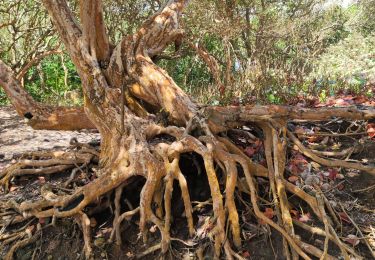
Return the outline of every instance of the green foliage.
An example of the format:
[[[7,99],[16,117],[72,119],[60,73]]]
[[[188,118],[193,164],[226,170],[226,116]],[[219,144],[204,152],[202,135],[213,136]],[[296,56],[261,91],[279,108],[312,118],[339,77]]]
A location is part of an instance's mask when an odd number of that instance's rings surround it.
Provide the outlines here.
[[[67,56],[64,57],[64,64],[66,71],[66,76],[60,55],[53,55],[43,60],[39,67],[39,69],[35,67],[29,70],[25,83],[25,87],[32,96],[38,101],[62,105],[67,105],[73,103],[79,104],[82,100],[70,100],[65,98],[67,93],[74,91],[81,91],[81,82],[73,64]]]
[[[39,66],[30,69],[24,79],[24,85],[26,89],[36,101],[52,104],[61,105],[78,105],[82,104],[81,82],[73,63],[71,61],[66,55],[64,58],[64,64],[66,68],[67,76],[65,83],[65,72],[60,55],[53,55],[44,59]],[[0,105],[9,104],[9,101],[1,87],[0,90]]]
[[[341,40],[338,44],[330,46],[326,50],[314,63],[314,68],[311,74],[309,75],[310,79],[316,81],[316,87],[321,89],[326,88],[332,92],[334,92],[340,89],[352,90],[358,93],[363,89],[368,82],[375,80],[375,35],[370,35],[366,37],[358,33],[353,33],[345,39]]]
[[[1,87],[0,89],[0,106],[3,105],[8,105],[10,102],[5,93],[3,89]]]
[[[375,11],[374,0],[362,0],[346,8],[339,5],[327,5],[328,1],[316,0],[288,0],[264,1],[254,0],[222,1],[208,1],[192,0],[183,16],[183,24],[185,31],[185,42],[176,54],[173,45],[164,52],[168,56],[179,56],[179,58],[157,59],[157,64],[165,69],[178,85],[201,102],[209,104],[230,104],[239,100],[243,102],[274,103],[278,104],[288,102],[292,97],[304,95],[318,95],[322,100],[342,89],[360,92],[375,76],[375,35],[375,24],[372,15]],[[33,57],[44,51],[61,47],[55,32],[51,30],[50,22],[45,11],[39,7],[35,0],[21,2],[19,7],[0,18],[0,25],[13,17],[23,17],[17,20],[16,27],[20,29],[15,31],[10,27],[0,28],[0,57],[17,72]],[[71,99],[70,92],[81,93],[80,80],[68,56],[63,56],[63,62],[58,54],[46,58],[37,66],[32,67],[24,79],[24,85],[35,99],[42,102],[64,105],[82,103],[80,98]],[[166,1],[103,0],[108,32],[113,43],[117,45],[124,35],[135,33],[144,20],[157,10]],[[206,64],[187,43],[199,43],[218,61],[222,81],[225,85],[225,93],[220,93]],[[30,34],[21,35],[30,25],[39,28]],[[0,105],[8,101],[0,88]],[[3,6],[11,6],[11,0],[0,4],[0,12]],[[70,5],[75,6],[77,1],[71,0]],[[11,40],[19,37],[17,43]],[[227,71],[231,76],[227,78]]]

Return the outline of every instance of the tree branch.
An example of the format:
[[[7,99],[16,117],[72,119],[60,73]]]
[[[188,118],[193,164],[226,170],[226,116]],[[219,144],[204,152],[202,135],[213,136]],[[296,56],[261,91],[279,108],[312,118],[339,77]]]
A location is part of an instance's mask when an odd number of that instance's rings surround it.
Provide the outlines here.
[[[214,79],[216,85],[217,85],[221,95],[223,95],[225,90],[225,87],[221,79],[221,72],[220,67],[218,62],[204,47],[197,43],[198,44],[189,43],[189,46],[193,48],[202,59],[205,63],[209,69]]]
[[[267,106],[255,105],[247,105],[245,106],[234,106],[222,107],[214,106],[205,108],[204,113],[208,119],[209,124],[212,131],[217,133],[227,129],[242,126],[249,122],[256,122],[275,119],[273,120],[283,119],[288,120],[327,121],[336,118],[341,118],[349,120],[366,120],[375,118],[375,109],[371,108],[363,109],[359,109],[356,107],[324,108],[303,108],[287,106],[271,105]]]
[[[65,107],[54,107],[43,105],[35,101],[25,90],[15,76],[12,70],[4,63],[0,59],[0,86],[2,86],[17,112],[22,117],[28,119],[28,124],[35,129],[60,130],[68,130],[91,129],[95,128],[84,112],[83,108]]]
[[[179,17],[181,16],[183,9],[187,4],[188,0],[170,0],[166,5],[166,6],[156,13],[149,19],[145,22],[136,35],[138,48],[137,47],[137,52],[144,55],[151,57],[161,53],[170,43],[175,41],[178,38],[182,36],[182,30],[179,29]]]
[[[34,57],[24,66],[21,69],[18,73],[17,76],[17,80],[21,80],[32,66],[34,66],[40,63],[42,59],[43,59],[48,56],[62,53],[62,51],[60,50],[50,50],[52,51],[48,51],[41,53],[41,54]]]
[[[97,61],[108,61],[110,54],[110,49],[109,40],[107,35],[103,17],[103,9],[101,0],[80,0],[80,15],[82,26],[84,43],[88,46],[92,56],[96,57]]]
[[[61,38],[72,57],[79,57],[82,55],[75,55],[77,56],[71,55],[75,53],[80,54],[79,46],[78,41],[82,34],[81,29],[77,23],[70,9],[67,4],[66,0],[43,0],[44,5],[48,12],[54,24],[58,31]]]

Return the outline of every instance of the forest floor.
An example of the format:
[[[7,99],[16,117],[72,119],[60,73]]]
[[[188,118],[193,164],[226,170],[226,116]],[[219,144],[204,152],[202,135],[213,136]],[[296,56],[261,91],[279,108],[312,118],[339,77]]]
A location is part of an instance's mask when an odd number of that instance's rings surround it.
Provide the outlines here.
[[[285,179],[309,192],[309,182],[318,180],[320,186],[336,215],[339,222],[337,227],[339,236],[349,245],[354,247],[366,259],[372,259],[368,246],[375,250],[375,176],[362,172],[340,168],[329,168],[314,163],[293,148],[289,146]],[[293,122],[288,126],[310,148],[321,152],[328,152],[341,159],[361,161],[375,166],[375,141],[371,123],[336,121],[316,123],[307,122]],[[69,149],[71,139],[75,138],[81,143],[90,143],[97,148],[100,141],[100,135],[94,131],[55,131],[33,130],[21,119],[11,107],[0,107],[0,172],[8,165],[20,159],[24,153],[35,151],[57,150],[64,151]],[[149,242],[145,246],[138,235],[139,232],[136,217],[123,224],[123,244],[121,248],[107,241],[112,230],[113,213],[109,210],[91,215],[92,235],[95,259],[132,259],[140,255],[161,240],[155,227],[150,226]],[[80,227],[73,218],[57,220],[56,225],[44,229],[37,241],[16,251],[14,259],[84,259],[82,234]],[[246,259],[283,259],[281,237],[278,233],[262,223],[258,223],[250,209],[249,197],[245,194],[237,203],[242,226],[243,248],[238,250],[239,254]],[[210,205],[197,208],[194,215],[199,242],[188,238],[186,221],[182,211],[183,206],[178,194],[173,193],[174,201],[174,216],[171,234],[177,239],[173,240],[167,258],[174,259],[195,259],[194,254],[196,248],[200,246],[205,255],[209,255],[211,245],[209,237],[205,237],[205,220],[213,213]],[[40,197],[40,188],[47,183],[58,186],[69,178],[70,170],[58,174],[35,177],[22,177],[13,181],[8,194],[0,193],[0,201],[34,199]],[[227,134],[250,158],[264,165],[264,152],[261,132],[250,126],[247,130],[251,133],[250,137],[244,137],[235,132]],[[32,233],[51,222],[51,219],[38,219],[32,218],[22,223],[3,225],[0,229],[0,259],[5,255],[14,241],[2,245],[2,236],[21,228]],[[302,223],[322,227],[308,207],[292,197],[288,199],[292,207],[291,212],[293,218]],[[265,198],[260,207],[270,219],[276,218],[269,200],[269,184],[267,179],[257,178],[260,191],[259,195]],[[194,189],[190,190],[192,198],[202,201],[208,198],[207,189],[203,184],[208,180],[193,177],[189,179],[195,182]],[[296,232],[307,243],[323,248],[324,238],[306,232],[297,228]],[[142,186],[141,182],[136,183],[125,192],[125,196],[139,192]],[[147,255],[144,259],[156,259],[160,257],[159,250]],[[338,256],[339,251],[332,245],[330,254]],[[91,180],[86,176],[82,171],[82,182]],[[323,132],[331,134],[325,135],[318,135]],[[136,198],[130,204],[136,203]]]

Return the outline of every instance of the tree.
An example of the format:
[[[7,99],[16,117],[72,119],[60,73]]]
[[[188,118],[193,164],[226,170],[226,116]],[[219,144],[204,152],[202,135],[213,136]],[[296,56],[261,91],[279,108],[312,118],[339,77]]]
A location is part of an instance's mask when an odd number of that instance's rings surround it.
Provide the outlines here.
[[[141,26],[136,33],[124,36],[116,46],[109,42],[103,18],[102,2],[98,0],[80,0],[79,25],[66,0],[42,0],[81,78],[85,102],[85,112],[101,134],[100,171],[97,178],[70,194],[58,196],[48,189],[42,195],[42,200],[34,202],[26,201],[20,204],[13,202],[7,205],[28,216],[60,218],[74,216],[81,220],[85,241],[85,253],[88,258],[91,253],[89,229],[90,221],[83,209],[91,203],[97,203],[97,198],[114,191],[115,215],[113,226],[117,242],[121,243],[120,226],[124,218],[139,211],[140,215],[139,228],[145,241],[147,237],[147,224],[152,223],[158,227],[161,235],[161,251],[167,251],[170,243],[171,207],[171,195],[175,179],[181,189],[188,229],[191,236],[195,233],[188,184],[179,163],[181,154],[193,152],[200,156],[211,194],[213,206],[213,231],[215,258],[220,257],[222,247],[230,260],[235,254],[230,243],[239,248],[241,244],[240,225],[234,197],[236,187],[249,194],[256,217],[280,232],[284,238],[285,255],[297,259],[299,255],[305,259],[311,259],[307,254],[332,258],[325,247],[324,252],[296,237],[288,206],[286,191],[293,193],[308,203],[314,212],[324,222],[327,245],[329,238],[339,246],[343,255],[356,254],[353,250],[341,242],[327,220],[322,200],[316,200],[310,195],[283,179],[287,135],[303,153],[324,165],[340,165],[375,173],[374,169],[365,165],[343,161],[322,159],[303,146],[287,128],[287,119],[325,120],[333,116],[357,119],[367,119],[375,116],[374,110],[339,109],[323,109],[317,112],[313,110],[274,106],[222,107],[207,107],[197,104],[179,88],[170,76],[153,62],[153,58],[160,54],[171,44],[179,40],[184,34],[179,22],[187,0],[170,0]],[[228,130],[242,126],[250,122],[257,124],[264,132],[268,168],[254,163],[223,134]],[[270,178],[274,199],[278,201],[280,217],[278,224],[269,219],[260,209],[257,200],[257,191],[253,176],[261,176]],[[71,154],[62,154],[41,162],[31,161],[12,166],[1,175],[1,183],[7,190],[10,179],[25,172],[27,164],[45,167],[40,171],[27,171],[28,174],[52,173],[62,168],[53,168],[58,160],[67,165],[73,160]],[[121,214],[119,203],[122,191],[131,181],[134,176],[141,176],[146,180],[141,192],[139,208]],[[162,134],[171,137],[160,142],[154,139]],[[226,226],[230,226],[231,240],[226,239]],[[10,82],[6,76],[0,75],[0,82]],[[85,163],[86,157],[79,156],[75,159]],[[15,252],[13,247],[8,256]]]

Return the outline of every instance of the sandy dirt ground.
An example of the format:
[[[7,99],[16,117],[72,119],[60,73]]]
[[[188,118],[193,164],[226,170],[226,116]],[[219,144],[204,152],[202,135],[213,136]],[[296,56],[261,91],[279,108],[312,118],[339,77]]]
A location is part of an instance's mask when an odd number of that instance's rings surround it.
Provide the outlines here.
[[[35,130],[26,124],[25,120],[18,116],[13,107],[9,106],[0,107],[0,173],[4,167],[24,153],[33,151],[48,150],[57,148],[62,149],[69,146],[69,143],[72,138],[76,138],[80,142],[86,143],[100,139],[100,137],[96,130],[68,131]]]

